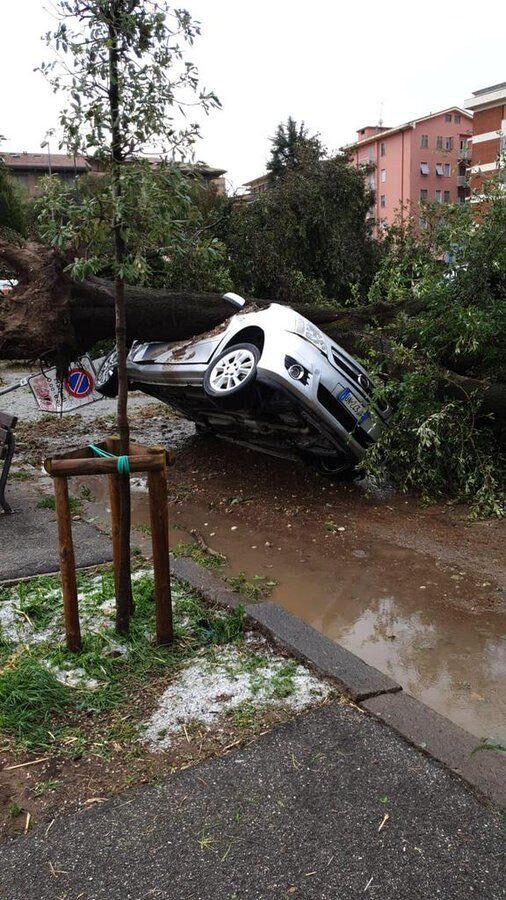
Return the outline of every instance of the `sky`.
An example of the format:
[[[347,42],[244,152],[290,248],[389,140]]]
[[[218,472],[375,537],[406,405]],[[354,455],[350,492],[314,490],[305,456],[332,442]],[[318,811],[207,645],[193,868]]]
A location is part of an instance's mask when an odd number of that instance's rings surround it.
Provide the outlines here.
[[[187,56],[199,66],[202,85],[216,91],[224,108],[202,119],[202,137],[196,148],[196,158],[226,170],[230,190],[263,173],[272,137],[279,122],[290,116],[304,121],[312,133],[318,133],[330,151],[354,140],[357,128],[382,121],[392,127],[427,113],[462,104],[475,90],[506,80],[506,56],[504,50],[506,7],[504,0],[484,0],[478,5],[465,0],[426,0],[422,3],[395,0],[344,2],[337,0],[253,0],[179,0],[202,25],[202,34]],[[32,70],[50,53],[40,38],[53,24],[46,0],[0,0],[0,134],[6,137],[1,149],[38,152],[48,129],[56,126],[62,98],[54,95],[41,74]]]

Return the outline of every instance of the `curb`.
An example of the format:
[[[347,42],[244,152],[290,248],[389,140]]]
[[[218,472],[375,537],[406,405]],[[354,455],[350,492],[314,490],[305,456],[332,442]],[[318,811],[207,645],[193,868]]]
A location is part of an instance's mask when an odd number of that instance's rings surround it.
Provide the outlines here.
[[[407,693],[402,693],[378,696],[364,701],[361,706],[387,726],[392,728],[412,744],[439,761],[474,787],[485,797],[501,808],[506,807],[506,757],[494,751],[486,751],[474,752],[480,743],[478,739]]]
[[[250,621],[286,650],[299,659],[312,665],[321,673],[335,681],[344,692],[356,702],[382,694],[400,691],[401,686],[378,670],[370,666],[354,654],[332,641],[279,606],[269,601],[246,604],[244,596],[228,587],[222,580],[190,559],[181,557],[171,558],[171,573],[189,584],[207,600],[218,605],[235,608],[242,604]]]
[[[488,800],[501,807],[506,806],[506,757],[491,751],[475,752],[479,740],[404,691],[402,686],[343,647],[335,643],[276,604],[269,601],[245,605],[244,597],[227,586],[223,580],[188,558],[171,556],[171,572],[177,578],[186,582],[208,601],[229,608],[244,605],[249,620],[278,644],[301,661],[310,664],[324,676],[336,682],[343,692],[361,705],[362,709],[395,731],[416,748],[436,759],[469,784]]]

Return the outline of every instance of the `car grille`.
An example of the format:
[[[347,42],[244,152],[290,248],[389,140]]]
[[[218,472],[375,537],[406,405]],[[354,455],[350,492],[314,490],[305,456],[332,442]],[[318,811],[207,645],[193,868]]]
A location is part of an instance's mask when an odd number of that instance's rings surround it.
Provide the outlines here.
[[[347,432],[353,436],[362,447],[366,448],[374,442],[370,436],[356,420],[352,415],[334,396],[321,382],[318,387],[317,396],[318,400],[321,404],[339,423]]]
[[[332,356],[337,367],[342,370],[345,374],[362,388],[362,391],[370,397],[372,388],[372,385],[370,381],[357,366],[354,365],[352,361],[347,359],[334,347],[332,347]]]
[[[360,369],[342,355],[336,347],[331,346],[332,354],[335,365],[342,371],[356,384],[358,389],[367,401],[372,401],[381,413],[385,413],[388,409],[388,403],[383,399],[374,395],[374,386],[369,377],[365,375]]]

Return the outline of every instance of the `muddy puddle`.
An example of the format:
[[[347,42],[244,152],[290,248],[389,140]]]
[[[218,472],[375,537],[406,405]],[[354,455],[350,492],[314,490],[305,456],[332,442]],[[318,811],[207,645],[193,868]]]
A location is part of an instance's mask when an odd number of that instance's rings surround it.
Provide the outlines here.
[[[490,737],[506,742],[506,614],[500,611],[484,611],[479,605],[492,584],[482,573],[474,578],[454,565],[371,534],[356,533],[346,519],[324,531],[282,519],[276,527],[255,524],[254,508],[246,519],[241,509],[211,509],[206,501],[185,496],[184,501],[170,504],[170,545],[193,541],[189,531],[196,528],[208,545],[228,557],[222,573],[226,577],[244,572],[249,579],[256,574],[276,582],[270,598],[402,684],[405,690],[479,738]],[[140,479],[133,483],[132,506],[134,529],[133,543],[146,552],[150,547],[148,497]],[[107,520],[107,502],[98,479],[76,479],[75,494],[85,482],[95,500],[88,505],[88,514],[104,524]]]

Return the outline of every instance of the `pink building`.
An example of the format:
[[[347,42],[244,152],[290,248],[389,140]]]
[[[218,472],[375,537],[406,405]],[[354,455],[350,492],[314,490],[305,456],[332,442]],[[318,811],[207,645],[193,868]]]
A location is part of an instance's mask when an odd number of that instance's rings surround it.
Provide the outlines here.
[[[431,201],[450,203],[464,202],[468,194],[466,170],[470,156],[470,145],[472,133],[472,115],[457,106],[409,122],[394,128],[368,126],[359,130],[357,142],[342,148],[350,154],[350,162],[358,168],[363,167],[369,187],[375,192],[375,202],[371,212],[376,222],[378,233],[386,226],[393,223],[405,204],[418,204]]]

